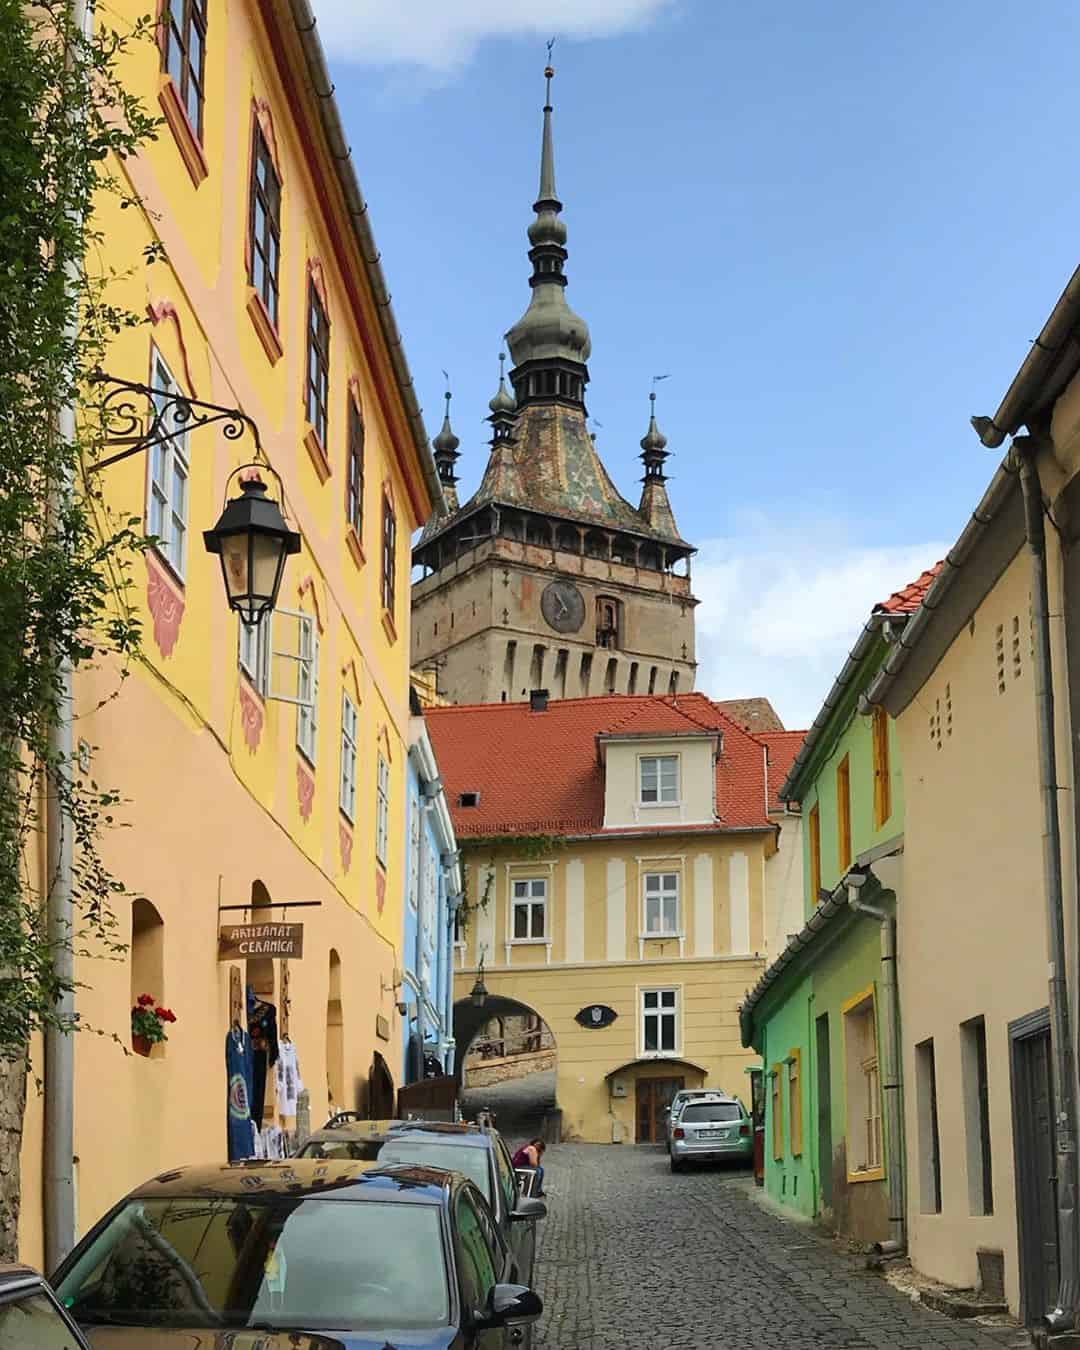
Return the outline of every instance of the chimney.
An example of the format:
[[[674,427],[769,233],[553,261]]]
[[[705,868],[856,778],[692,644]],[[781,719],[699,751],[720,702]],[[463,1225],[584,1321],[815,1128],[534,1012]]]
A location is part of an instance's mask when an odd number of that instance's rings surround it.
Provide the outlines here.
[[[537,689],[530,692],[530,710],[533,712],[547,712],[549,692],[547,689]]]

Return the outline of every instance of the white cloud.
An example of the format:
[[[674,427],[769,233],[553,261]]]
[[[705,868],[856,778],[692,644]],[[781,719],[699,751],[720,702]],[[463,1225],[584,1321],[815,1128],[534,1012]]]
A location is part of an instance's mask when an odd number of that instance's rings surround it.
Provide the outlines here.
[[[675,0],[549,0],[541,7],[532,0],[315,0],[314,7],[322,40],[333,59],[373,65],[414,65],[437,71],[453,70],[467,63],[482,40],[503,37],[603,37],[642,26]]]
[[[774,516],[741,515],[731,536],[704,542],[694,562],[693,589],[701,601],[696,617],[699,668],[696,687],[715,698],[766,695],[789,728],[809,727],[873,607],[942,557],[949,546],[939,541],[911,544],[875,544],[858,539],[858,528],[849,520],[802,520],[777,527]]]

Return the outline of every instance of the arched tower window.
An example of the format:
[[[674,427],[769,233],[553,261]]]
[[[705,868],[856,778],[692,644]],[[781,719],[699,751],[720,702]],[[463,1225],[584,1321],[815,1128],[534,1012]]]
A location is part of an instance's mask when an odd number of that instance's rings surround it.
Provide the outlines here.
[[[610,597],[600,596],[596,602],[596,646],[607,649],[614,649],[620,646],[620,629],[621,605],[619,601]]]

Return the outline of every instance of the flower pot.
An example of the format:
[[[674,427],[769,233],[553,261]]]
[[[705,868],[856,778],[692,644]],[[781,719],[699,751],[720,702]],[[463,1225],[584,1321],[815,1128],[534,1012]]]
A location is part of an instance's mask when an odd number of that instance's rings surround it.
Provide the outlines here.
[[[132,1047],[136,1054],[144,1056],[149,1056],[152,1048],[152,1043],[147,1037],[133,1033],[132,1038]]]

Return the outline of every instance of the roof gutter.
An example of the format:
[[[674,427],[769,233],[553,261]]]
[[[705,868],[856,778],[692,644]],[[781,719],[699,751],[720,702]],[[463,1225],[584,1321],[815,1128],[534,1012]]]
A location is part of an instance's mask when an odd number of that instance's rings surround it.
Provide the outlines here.
[[[1070,355],[1073,371],[1080,365],[1080,345],[1075,332],[1080,321],[1080,266],[1073,274],[1012,382],[993,417],[975,416],[970,419],[982,443],[989,448],[1000,447],[1007,436],[1013,435],[1031,414],[1032,406],[1046,385],[1067,344],[1072,340],[1073,350]]]
[[[397,386],[431,501],[436,508],[442,501],[442,490],[429,446],[429,441],[403,345],[370,222],[367,204],[362,195],[342,123],[310,0],[287,0],[293,21],[300,41],[323,129],[377,311],[381,331],[389,352]]]
[[[995,519],[1012,491],[1018,471],[1011,453],[999,466],[991,482],[954,547],[946,555],[941,570],[928,589],[911,622],[906,625],[893,649],[867,690],[865,696],[868,704],[881,704],[903,667],[910,653],[932,621],[935,612],[944,600],[973,549]]]
[[[909,616],[879,610],[874,612],[860,633],[843,666],[806,736],[777,795],[778,800],[783,802],[800,801],[803,796],[801,779],[833,713],[846,692],[853,676],[881,629],[887,624],[903,629]]]

